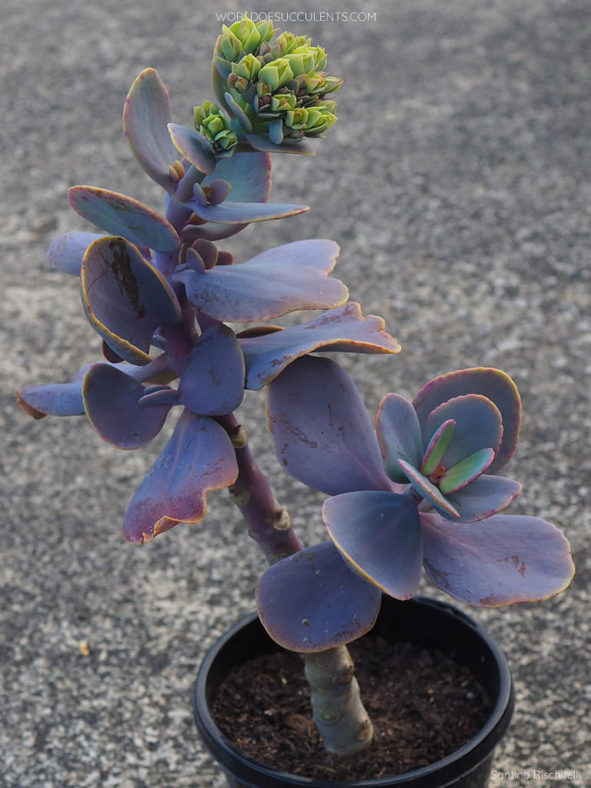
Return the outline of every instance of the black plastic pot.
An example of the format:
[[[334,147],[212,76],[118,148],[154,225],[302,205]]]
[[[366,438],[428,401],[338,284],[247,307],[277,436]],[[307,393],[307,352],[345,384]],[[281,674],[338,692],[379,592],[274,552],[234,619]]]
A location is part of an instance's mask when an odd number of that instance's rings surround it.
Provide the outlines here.
[[[346,783],[340,782],[320,783],[314,780],[278,771],[255,760],[238,748],[220,732],[210,714],[209,705],[218,687],[232,667],[251,658],[278,648],[267,635],[255,613],[239,622],[217,641],[205,657],[196,681],[194,710],[196,725],[205,745],[225,771],[229,788],[281,788],[285,786],[324,786],[334,788],[389,788],[393,786],[422,788],[487,788],[494,750],[508,728],[513,710],[513,691],[511,675],[505,656],[495,640],[479,625],[452,605],[421,598],[401,602],[385,596],[377,623],[372,633],[379,634],[391,642],[408,641],[418,645],[454,653],[458,660],[469,665],[492,699],[494,707],[486,724],[470,742],[451,755],[429,766],[388,778],[370,779]]]

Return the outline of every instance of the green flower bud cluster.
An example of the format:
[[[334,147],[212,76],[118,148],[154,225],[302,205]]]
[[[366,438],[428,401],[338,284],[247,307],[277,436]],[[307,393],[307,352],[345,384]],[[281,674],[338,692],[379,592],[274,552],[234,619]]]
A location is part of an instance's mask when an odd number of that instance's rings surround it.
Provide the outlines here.
[[[203,105],[194,107],[194,124],[197,131],[203,135],[209,142],[214,153],[233,150],[237,143],[237,137],[235,132],[231,127],[227,118],[217,106],[213,102],[205,101]]]
[[[343,81],[326,73],[327,57],[323,48],[312,45],[309,38],[285,32],[273,39],[275,31],[269,21],[255,23],[246,15],[230,27],[224,26],[214,51],[214,88],[221,104],[226,107],[235,118],[233,126],[247,134],[267,135],[272,142],[278,145],[296,143],[305,137],[320,134],[336,121],[336,102],[325,97],[340,88]]]

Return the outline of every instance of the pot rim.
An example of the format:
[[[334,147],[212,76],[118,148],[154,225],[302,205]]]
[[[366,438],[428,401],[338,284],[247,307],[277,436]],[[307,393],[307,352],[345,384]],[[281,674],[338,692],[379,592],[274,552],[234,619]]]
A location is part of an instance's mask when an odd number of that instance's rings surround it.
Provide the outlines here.
[[[286,785],[328,788],[374,788],[409,784],[416,780],[418,787],[436,771],[443,774],[450,773],[449,782],[454,782],[461,774],[453,768],[459,761],[466,759],[464,773],[470,772],[487,759],[508,728],[512,717],[514,705],[514,690],[512,678],[506,656],[494,637],[480,624],[450,603],[417,595],[401,604],[415,604],[436,608],[441,612],[452,616],[473,630],[484,642],[498,669],[499,675],[499,685],[495,703],[487,720],[478,733],[463,746],[446,757],[421,768],[384,778],[370,778],[352,782],[334,781],[321,783],[313,778],[296,775],[273,768],[249,755],[221,732],[210,713],[209,704],[200,703],[199,713],[197,707],[200,698],[206,698],[209,673],[220,652],[241,630],[258,622],[262,629],[257,612],[247,614],[220,636],[208,650],[199,668],[194,693],[194,715],[198,729],[208,748],[215,741],[215,750],[221,746],[248,766],[252,773],[268,779],[281,779]],[[441,782],[442,787],[449,783]]]

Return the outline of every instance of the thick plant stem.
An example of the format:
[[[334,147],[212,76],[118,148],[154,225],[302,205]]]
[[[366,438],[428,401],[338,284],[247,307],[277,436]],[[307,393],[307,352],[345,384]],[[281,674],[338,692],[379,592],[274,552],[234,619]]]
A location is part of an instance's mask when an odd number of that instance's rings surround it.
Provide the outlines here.
[[[351,755],[368,747],[373,737],[373,725],[361,701],[358,683],[354,675],[354,665],[348,650],[344,645],[316,654],[306,654],[305,673],[310,687],[314,721],[323,739],[325,750],[341,755]]]
[[[315,654],[304,654],[305,673],[310,686],[314,720],[327,751],[343,755],[351,755],[369,746],[373,737],[373,726],[361,700],[359,686],[354,674],[354,664],[346,646],[340,646]],[[240,510],[249,527],[249,533],[259,546],[271,564],[303,549],[303,545],[293,531],[288,513],[276,501],[268,478],[260,468],[248,446],[246,433],[233,415],[217,418],[234,443],[239,472],[238,478],[230,490],[231,497]]]
[[[228,433],[234,444],[239,473],[237,480],[230,489],[231,498],[240,510],[249,527],[249,534],[256,541],[270,564],[274,563],[302,549],[303,545],[293,531],[288,513],[275,499],[269,480],[256,461],[248,445],[246,433],[232,414],[218,419]]]

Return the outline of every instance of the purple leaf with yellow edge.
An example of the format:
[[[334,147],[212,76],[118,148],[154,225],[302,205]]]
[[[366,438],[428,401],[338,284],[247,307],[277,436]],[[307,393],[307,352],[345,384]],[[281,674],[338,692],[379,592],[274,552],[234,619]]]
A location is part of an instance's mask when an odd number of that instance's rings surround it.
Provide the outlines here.
[[[445,516],[454,519],[460,519],[460,513],[457,507],[449,500],[445,497],[438,487],[412,465],[401,459],[398,459],[399,464],[409,482],[422,498],[433,506],[441,513]]]
[[[257,607],[261,621],[271,638],[285,648],[302,653],[313,653],[346,644],[362,636],[373,627],[380,607],[381,595],[379,589],[363,580],[352,572],[331,542],[325,542],[300,551],[270,566],[261,577],[256,592]]]
[[[200,273],[193,271],[184,271],[178,274],[178,279],[184,283],[189,302],[215,319],[234,322],[251,322],[280,316],[290,312],[305,309],[325,309],[340,306],[348,299],[348,290],[341,281],[327,276],[334,265],[334,243],[323,241],[316,242],[308,241],[276,247],[243,263],[230,266],[218,266]],[[294,254],[294,245],[300,249],[300,255]],[[313,256],[317,248],[317,259]]]
[[[442,422],[433,434],[428,444],[423,457],[422,466],[418,462],[416,467],[420,467],[423,474],[429,476],[435,472],[441,464],[444,455],[454,434],[457,422],[453,419],[449,419]]]
[[[381,401],[378,408],[376,420],[377,433],[388,476],[394,481],[403,483],[408,480],[397,461],[401,458],[414,466],[419,467],[422,460],[423,450],[420,425],[414,408],[410,402],[400,395],[389,393]]]
[[[104,233],[99,234],[79,231],[72,231],[59,236],[53,241],[48,250],[46,255],[46,259],[49,265],[61,271],[71,275],[79,276],[81,269],[83,258],[87,248],[92,242],[106,236]]]
[[[290,364],[298,358],[313,351],[338,351],[362,353],[385,353],[392,354],[400,352],[400,346],[384,329],[384,321],[380,318],[372,315],[365,317],[361,314],[360,305],[354,302],[349,302],[341,307],[327,311],[312,320],[300,325],[254,337],[239,338],[246,364],[246,388],[258,390],[273,380]]]
[[[496,452],[500,444],[503,430],[500,412],[494,403],[485,396],[469,394],[450,399],[432,410],[423,425],[423,436],[428,441],[441,425],[450,420],[455,421],[455,429],[441,461],[446,470],[482,448],[491,448]]]
[[[144,386],[131,378],[115,366],[102,363],[98,363],[91,366],[85,376],[82,390],[86,412],[91,423],[98,433],[104,440],[121,449],[135,449],[149,442],[160,432],[170,408],[169,404],[165,405],[159,404],[152,407],[143,407],[138,403],[145,391]]]
[[[521,484],[517,482],[500,476],[483,474],[466,486],[449,495],[448,500],[458,511],[460,515],[459,520],[463,522],[475,522],[486,518],[506,508],[521,491]]]
[[[160,272],[143,258],[138,249],[123,238],[107,237],[91,244],[85,255],[81,273],[82,299],[90,322],[115,353],[131,363],[146,364],[151,360],[148,352],[153,334],[156,328],[164,324],[177,322],[181,315],[180,306],[172,289]]]
[[[194,130],[173,123],[169,123],[168,128],[172,141],[177,151],[181,153],[196,169],[205,174],[213,173],[216,163],[216,159],[211,149],[211,145],[205,137]]]
[[[345,493],[328,499],[323,504],[323,518],[332,540],[343,556],[358,574],[389,595],[402,600],[411,598],[415,594],[420,581],[423,559],[421,529],[417,504],[410,496],[384,492],[358,491]]]
[[[175,183],[170,177],[169,168],[178,157],[168,131],[167,124],[173,119],[168,92],[155,69],[147,68],[141,72],[132,85],[126,99],[123,115],[123,129],[133,152],[146,173],[155,181],[168,190],[172,189]]]
[[[310,207],[300,204],[282,204],[251,202],[233,202],[229,200],[217,205],[210,204],[202,205],[198,199],[193,199],[183,203],[195,212],[199,218],[209,222],[225,224],[243,224],[289,217],[308,211]]]
[[[267,409],[268,422],[279,461],[294,477],[311,487],[331,495],[357,490],[389,490],[394,489],[384,470],[379,445],[363,400],[351,378],[339,365],[327,359],[304,356],[293,363],[269,385]]]
[[[454,397],[470,394],[480,394],[491,400],[501,412],[503,428],[502,442],[490,470],[495,473],[512,457],[517,445],[521,419],[521,403],[519,394],[514,382],[507,374],[500,370],[492,368],[478,367],[448,373],[434,379],[425,385],[414,398],[413,403],[419,416],[419,420],[424,423],[430,411],[442,403]]]
[[[234,448],[225,430],[209,417],[199,416],[185,409],[178,422],[171,438],[134,495],[125,516],[124,529],[127,539],[140,544],[152,540],[155,536],[179,523],[199,523],[206,515],[206,493],[210,490],[230,487],[237,479],[238,470]]]
[[[172,225],[163,217],[137,200],[116,192],[91,186],[73,186],[68,191],[68,198],[72,207],[79,215],[113,235],[122,236],[133,243],[164,252],[174,251],[179,248],[179,237]]]
[[[236,336],[229,327],[223,325],[212,327],[204,332],[196,342],[188,360],[179,385],[179,402],[194,412],[204,415],[222,415],[230,413],[239,406],[243,398],[245,373],[244,359]]]
[[[453,466],[443,474],[439,480],[439,485],[440,489],[444,495],[452,494],[462,489],[479,477],[491,464],[494,459],[495,454],[492,448],[485,448],[477,451],[465,459]]]
[[[432,513],[422,513],[425,569],[434,582],[447,593],[459,599],[478,606],[493,607],[521,602],[532,602],[547,599],[563,591],[569,584],[575,572],[568,541],[555,526],[541,519],[522,515],[494,515],[475,526],[450,522]]]
[[[16,392],[17,402],[24,412],[36,419],[40,419],[48,415],[60,416],[83,415],[85,411],[82,394],[82,380],[76,380],[69,383],[52,383],[28,386]]]

